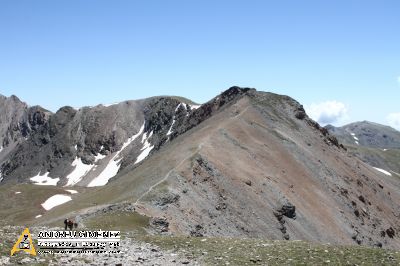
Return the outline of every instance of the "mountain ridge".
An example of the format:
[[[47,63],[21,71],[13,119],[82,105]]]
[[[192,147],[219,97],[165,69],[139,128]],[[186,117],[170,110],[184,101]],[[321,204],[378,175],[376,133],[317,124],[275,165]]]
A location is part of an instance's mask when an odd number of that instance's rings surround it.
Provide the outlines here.
[[[347,152],[345,146],[325,128],[308,117],[301,104],[288,96],[258,91],[248,88],[232,87],[196,109],[169,98],[157,98],[147,101],[132,103],[130,116],[127,121],[111,119],[108,110],[104,119],[112,129],[117,124],[123,124],[125,128],[129,127],[129,134],[120,127],[122,137],[109,145],[106,150],[112,150],[105,158],[95,161],[101,154],[101,144],[106,148],[107,142],[98,142],[96,137],[81,138],[83,144],[74,152],[74,144],[77,136],[90,136],[90,131],[98,127],[91,115],[99,119],[102,108],[77,111],[66,108],[62,110],[43,127],[45,133],[51,134],[48,154],[54,154],[52,141],[68,137],[74,140],[65,144],[71,153],[65,164],[71,168],[72,162],[87,152],[87,161],[102,170],[102,166],[95,163],[103,161],[120,163],[119,173],[104,186],[85,188],[93,179],[84,179],[88,182],[76,183],[80,192],[71,196],[72,200],[49,211],[44,211],[32,205],[31,210],[23,215],[23,221],[39,225],[62,221],[64,216],[80,218],[83,225],[109,211],[122,210],[149,218],[149,230],[159,234],[179,234],[195,236],[252,237],[264,237],[270,239],[293,239],[340,244],[357,244],[398,248],[400,244],[398,233],[400,229],[398,208],[400,179],[395,176],[387,176]],[[125,113],[127,102],[107,108]],[[142,152],[151,148],[145,159],[135,164]],[[62,187],[56,187],[54,193],[58,193]],[[74,118],[85,123],[72,122]],[[39,212],[43,217],[34,219]],[[38,141],[44,135],[38,133]],[[52,191],[46,185],[47,193]]]
[[[61,107],[57,112],[52,113],[40,107],[29,107],[21,102],[24,112],[34,112],[33,123],[39,118],[39,127],[30,135],[31,131],[21,132],[23,138],[19,138],[15,145],[8,152],[8,161],[5,155],[0,162],[0,170],[3,178],[10,176],[18,176],[19,181],[36,176],[40,177],[48,173],[48,177],[65,177],[72,173],[69,165],[74,163],[76,167],[87,168],[84,164],[99,168],[107,167],[103,165],[94,164],[99,160],[112,160],[111,155],[116,153],[128,139],[139,131],[140,126],[144,123],[144,133],[150,135],[152,145],[148,142],[151,149],[157,149],[165,142],[186,131],[206,119],[217,109],[241,93],[240,87],[234,87],[222,93],[218,102],[209,101],[200,108],[197,115],[192,115],[199,106],[186,103],[181,101],[192,102],[189,100],[175,96],[168,97],[159,96],[136,100],[125,101],[107,106],[100,104],[93,107],[83,107],[78,109],[68,106]],[[140,154],[128,152],[120,164],[121,168],[133,163]],[[28,157],[33,158],[31,153],[35,154],[36,160],[24,161]],[[89,180],[100,173],[98,172],[88,176]],[[20,133],[20,128],[16,127],[12,132]],[[139,143],[133,143],[123,149],[134,145],[139,147]],[[8,142],[4,140],[4,147],[8,147]],[[18,125],[23,123],[20,121],[16,121]],[[91,180],[83,182],[83,186]],[[32,128],[29,123],[26,128]],[[131,121],[138,121],[133,125]],[[66,180],[61,180],[62,185]],[[20,100],[16,97],[11,99]]]

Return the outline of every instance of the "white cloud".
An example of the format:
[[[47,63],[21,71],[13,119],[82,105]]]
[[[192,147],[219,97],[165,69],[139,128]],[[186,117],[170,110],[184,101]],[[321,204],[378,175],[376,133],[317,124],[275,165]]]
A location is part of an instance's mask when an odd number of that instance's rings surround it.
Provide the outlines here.
[[[387,121],[390,126],[398,130],[400,130],[400,113],[390,113],[386,118]]]
[[[307,113],[310,117],[318,122],[322,125],[332,124],[343,121],[348,119],[348,110],[345,104],[334,100],[332,101],[327,101],[319,103],[313,103],[310,105],[305,107]]]

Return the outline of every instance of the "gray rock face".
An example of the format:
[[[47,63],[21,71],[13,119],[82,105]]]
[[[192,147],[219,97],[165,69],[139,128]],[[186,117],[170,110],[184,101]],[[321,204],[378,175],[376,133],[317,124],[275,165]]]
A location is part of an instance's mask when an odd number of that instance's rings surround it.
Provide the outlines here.
[[[3,154],[12,149],[18,143],[22,141],[26,138],[33,132],[38,130],[41,126],[47,122],[50,112],[38,106],[28,107],[27,104],[22,102],[14,95],[8,98],[0,95],[0,146],[3,150]]]
[[[142,100],[123,102],[109,106],[98,105],[94,107],[84,107],[78,110],[68,106],[60,108],[56,113],[52,113],[40,107],[30,107],[14,96],[0,98],[0,140],[4,148],[0,152],[0,170],[3,182],[27,182],[32,177],[39,175],[54,178],[61,178],[57,185],[90,185],[93,180],[109,171],[109,164],[116,163],[119,172],[128,167],[132,168],[151,153],[157,150],[164,144],[182,134],[210,117],[228,103],[233,102],[245,93],[251,90],[246,88],[232,87],[207,103],[201,106],[192,106],[188,100],[175,97],[154,97]],[[140,131],[142,124],[145,128],[134,140],[130,139]],[[75,176],[75,181],[71,181],[71,176]]]
[[[96,164],[97,172],[92,169],[79,181],[81,185],[85,185],[101,173],[100,169],[104,170],[113,159],[120,164],[119,170],[135,163],[142,152],[147,140],[149,146],[156,150],[163,144],[177,135],[173,126],[181,129],[185,127],[184,123],[188,120],[193,112],[188,104],[182,103],[173,97],[156,97],[143,100],[122,102],[118,104],[107,106],[84,107],[78,110],[67,106],[60,109],[54,114],[40,107],[29,107],[14,96],[8,97],[0,96],[0,103],[0,164],[0,171],[4,182],[26,182],[31,177],[48,173],[49,177],[61,179],[57,185],[65,185],[68,181],[65,177],[72,173],[77,166],[72,164],[77,158],[84,168]],[[124,146],[129,139],[140,131],[141,125],[145,125],[143,133],[127,146]],[[171,136],[167,135],[170,129],[174,132]],[[117,158],[112,158],[119,151]]]

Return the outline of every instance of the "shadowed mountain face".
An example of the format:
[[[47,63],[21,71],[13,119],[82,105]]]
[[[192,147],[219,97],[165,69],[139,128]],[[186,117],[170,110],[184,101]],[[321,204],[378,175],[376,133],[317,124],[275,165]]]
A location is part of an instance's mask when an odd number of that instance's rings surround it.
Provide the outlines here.
[[[86,107],[76,110],[71,107],[63,107],[54,114],[39,107],[29,107],[13,96],[9,98],[1,97],[0,110],[1,115],[0,142],[2,146],[0,153],[0,172],[2,176],[3,182],[27,182],[31,177],[38,176],[53,179],[59,178],[58,185],[87,185],[99,176],[103,177],[102,185],[127,165],[139,163],[153,150],[157,150],[161,145],[176,135],[175,128],[181,130],[181,124],[188,119],[193,110],[190,105],[171,97],[157,97],[135,101],[128,101],[109,106],[100,105],[93,107]]]
[[[335,136],[344,144],[345,144],[350,154],[356,156],[365,162],[375,167],[377,167],[393,173],[400,173],[400,132],[390,127],[370,122],[365,121],[348,124],[342,127],[334,127],[330,125],[326,126],[326,128],[331,134]]]
[[[8,98],[0,95],[0,162],[2,162],[8,158],[10,158],[10,154],[21,144],[24,143],[31,134],[35,134],[43,125],[47,123],[51,113],[48,111],[38,106],[33,107],[29,107],[15,96],[14,95]],[[1,175],[1,167],[0,169],[0,180],[3,180],[4,175]]]
[[[400,247],[399,229],[400,178],[394,175],[387,176],[348,153],[335,137],[308,117],[300,104],[289,97],[247,89],[233,87],[197,108],[171,97],[159,97],[138,101],[126,102],[108,107],[101,106],[76,110],[64,108],[51,115],[39,133],[32,134],[12,151],[1,167],[6,180],[16,180],[19,176],[14,173],[31,171],[30,176],[49,172],[51,177],[60,177],[59,185],[67,184],[76,158],[84,165],[94,165],[76,185],[89,185],[116,158],[119,164],[117,175],[105,186],[77,194],[73,200],[46,213],[38,223],[55,221],[66,216],[80,216],[84,220],[88,213],[96,214],[100,206],[111,204],[124,206],[129,205],[138,213],[150,217],[153,229],[163,232],[201,236],[265,237],[272,239],[300,239],[321,242]],[[12,167],[13,158],[21,158],[19,163]],[[153,147],[147,157],[142,154],[149,147]],[[26,161],[31,151],[36,152],[32,159]],[[45,143],[40,142],[42,136],[47,136]]]
[[[196,111],[199,106],[191,104],[189,100],[176,97],[155,97],[142,100],[122,102],[108,106],[99,105],[94,107],[85,107],[78,110],[71,107],[64,107],[53,114],[39,107],[30,108],[13,96],[9,98],[1,97],[5,104],[0,104],[0,112],[5,115],[2,119],[2,151],[0,151],[0,169],[1,177],[4,182],[25,182],[30,180],[44,185],[48,184],[93,186],[104,185],[120,171],[129,165],[136,165],[143,161],[149,154],[157,150],[164,144],[210,117],[214,112],[237,96],[242,94],[246,89],[233,88],[222,94],[219,99],[212,103],[204,104],[202,108]]]

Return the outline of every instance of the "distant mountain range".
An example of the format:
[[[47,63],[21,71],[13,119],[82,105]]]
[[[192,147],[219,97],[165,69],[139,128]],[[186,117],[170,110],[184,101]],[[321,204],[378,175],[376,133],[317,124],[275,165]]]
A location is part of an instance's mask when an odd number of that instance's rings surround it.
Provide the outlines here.
[[[346,125],[342,127],[334,127],[330,125],[325,127],[333,134],[340,138],[341,142],[348,145],[359,145],[372,148],[389,149],[400,149],[400,132],[390,127],[375,123],[366,121],[361,122],[357,122]]]
[[[334,127],[330,125],[326,126],[326,127],[330,133],[338,138],[348,149],[349,153],[356,156],[372,166],[387,170],[385,171],[400,173],[400,132],[390,127],[366,121],[348,124],[342,127]]]
[[[248,88],[232,87],[205,103],[197,106],[188,99],[166,96],[123,102],[108,106],[101,105],[81,108],[63,107],[54,114],[40,107],[30,107],[14,96],[0,98],[0,168],[1,174],[0,197],[13,206],[12,210],[0,204],[0,215],[5,223],[45,225],[62,222],[65,217],[78,217],[84,225],[94,217],[123,210],[149,219],[149,228],[161,234],[181,234],[197,236],[260,237],[272,239],[296,239],[335,244],[358,244],[400,248],[400,175],[395,160],[384,159],[400,147],[399,133],[389,128],[367,122],[357,123],[340,128],[323,127],[308,117],[301,104],[289,97]],[[50,196],[66,193],[70,201],[48,210],[43,209],[41,204]],[[127,223],[121,217],[116,223]],[[72,187],[76,192],[65,192]]]

